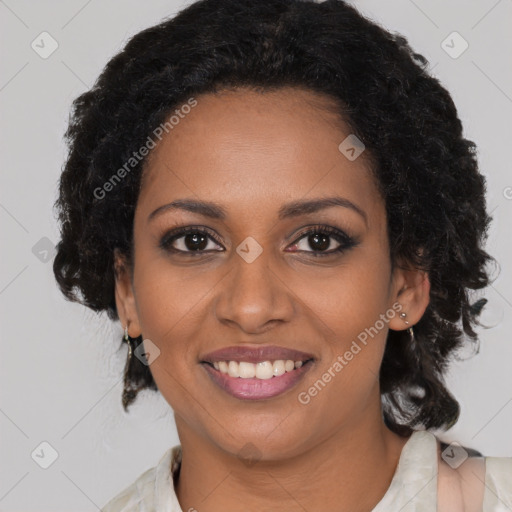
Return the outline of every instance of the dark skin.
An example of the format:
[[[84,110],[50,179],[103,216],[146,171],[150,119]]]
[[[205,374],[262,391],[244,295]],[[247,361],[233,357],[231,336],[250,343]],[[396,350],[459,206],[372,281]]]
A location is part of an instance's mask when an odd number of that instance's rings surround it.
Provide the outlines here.
[[[426,273],[390,263],[385,207],[369,169],[370,162],[365,153],[350,162],[337,147],[351,132],[347,125],[326,110],[328,99],[309,91],[287,88],[265,93],[243,90],[197,96],[198,105],[151,151],[136,209],[134,224],[135,262],[132,270],[117,255],[116,303],[122,325],[129,325],[129,334],[151,340],[161,352],[149,367],[160,391],[173,410],[184,457],[176,492],[183,511],[217,512],[274,510],[277,503],[281,511],[364,512],[371,511],[388,489],[406,439],[397,435],[384,426],[378,380],[388,329],[403,330],[418,322],[428,305],[430,285]],[[224,347],[244,344],[248,346],[279,345],[313,354],[316,361],[299,385],[274,398],[254,401],[233,398],[214,384],[199,362],[200,355]],[[343,369],[307,404],[300,403],[296,396],[317,381],[358,336],[398,302],[407,314],[408,325],[396,314]],[[191,255],[184,236],[172,243],[174,248],[189,252],[178,254],[158,246],[165,232],[176,226],[199,226],[207,227],[217,240],[209,240],[201,255]],[[340,196],[354,203],[363,213],[339,205],[279,221],[278,209],[289,201]],[[358,242],[328,256],[314,257],[319,247],[308,241],[307,228],[333,226]],[[227,210],[224,221],[183,210],[168,210],[148,221],[149,214],[162,205],[181,198],[218,202]],[[247,263],[235,250],[250,235],[264,250],[252,263]],[[259,450],[259,462],[250,465],[238,452],[250,442]],[[330,236],[327,252],[345,244]]]

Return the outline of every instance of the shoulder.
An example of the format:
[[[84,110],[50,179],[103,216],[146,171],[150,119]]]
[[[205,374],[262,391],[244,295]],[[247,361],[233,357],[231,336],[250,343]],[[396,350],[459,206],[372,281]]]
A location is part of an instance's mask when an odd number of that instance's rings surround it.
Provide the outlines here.
[[[173,480],[174,474],[178,471],[181,460],[181,446],[177,445],[168,449],[162,456],[156,466],[149,469],[142,473],[136,480],[108,502],[102,507],[100,512],[160,512],[164,503],[173,510],[179,510],[179,506],[174,491]]]
[[[110,500],[101,508],[101,512],[137,512],[140,510],[151,510],[155,480],[156,468],[153,467],[141,474],[136,480],[117,495]],[[144,506],[140,506],[143,502]]]
[[[512,510],[512,457],[485,457],[475,451],[468,456],[461,464],[451,465],[447,457],[446,462],[439,451],[438,466],[438,512],[452,512],[456,511],[473,512],[487,512],[503,510]]]
[[[485,458],[481,457],[469,457],[459,466],[453,467],[441,458],[438,465],[438,500],[439,512],[453,512],[457,511],[472,512],[481,512],[484,497],[485,463]]]
[[[484,510],[512,510],[512,457],[485,457],[486,465],[485,485],[486,487],[484,501]]]

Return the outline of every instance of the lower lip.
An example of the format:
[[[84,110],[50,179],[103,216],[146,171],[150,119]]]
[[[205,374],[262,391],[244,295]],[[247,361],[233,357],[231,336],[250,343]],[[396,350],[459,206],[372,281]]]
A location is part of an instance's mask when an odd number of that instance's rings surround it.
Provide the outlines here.
[[[309,360],[300,367],[277,377],[275,376],[269,379],[231,377],[227,374],[222,373],[206,363],[201,363],[215,384],[232,396],[239,399],[248,400],[258,400],[270,398],[277,396],[287,391],[295,386],[309,370],[313,361]]]

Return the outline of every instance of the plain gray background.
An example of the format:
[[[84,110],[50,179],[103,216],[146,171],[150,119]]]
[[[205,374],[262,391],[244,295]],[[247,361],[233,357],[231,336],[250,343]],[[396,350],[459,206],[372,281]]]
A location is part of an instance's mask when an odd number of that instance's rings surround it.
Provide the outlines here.
[[[178,443],[171,410],[159,394],[145,390],[126,416],[121,406],[122,374],[127,350],[117,351],[122,327],[76,304],[66,302],[56,287],[52,271],[52,245],[58,241],[58,231],[52,208],[65,151],[63,137],[72,100],[91,86],[108,60],[122,48],[129,36],[170,16],[188,3],[158,0],[140,1],[0,1],[1,66],[0,95],[2,114],[0,216],[2,247],[0,281],[1,336],[0,471],[0,511],[38,511],[97,510],[144,471],[155,465],[168,447]],[[353,2],[363,13],[407,37],[413,48],[428,59],[433,73],[452,94],[465,128],[465,136],[478,144],[480,166],[488,181],[488,202],[494,218],[487,248],[502,265],[497,280],[483,293],[490,301],[482,319],[492,328],[481,331],[481,353],[454,365],[446,380],[463,408],[458,425],[438,437],[473,447],[487,455],[512,456],[512,341],[512,294],[510,221],[512,210],[512,177],[509,160],[512,102],[512,79],[510,67],[512,2],[508,0],[393,1],[363,0]],[[58,456],[46,470],[35,461],[43,442],[49,443]],[[59,47],[45,60],[30,45],[45,37],[47,51],[51,41],[40,33],[48,32]],[[464,39],[469,46],[460,56],[453,57],[463,49]],[[47,459],[53,449],[42,445]],[[451,56],[444,49],[452,45]]]

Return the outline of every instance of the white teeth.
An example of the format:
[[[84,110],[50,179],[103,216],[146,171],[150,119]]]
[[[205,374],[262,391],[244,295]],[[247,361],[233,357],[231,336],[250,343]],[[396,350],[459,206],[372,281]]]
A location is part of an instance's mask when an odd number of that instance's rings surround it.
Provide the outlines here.
[[[229,361],[228,366],[228,375],[231,377],[239,377],[239,365],[237,362],[233,361]]]
[[[255,365],[251,365],[256,367],[256,378],[263,379],[269,379],[273,377],[273,364],[269,361],[263,361],[265,362],[260,362]],[[246,364],[250,364],[252,363],[248,363]]]
[[[303,361],[283,360],[277,360],[273,362],[269,361],[264,361],[256,363],[229,361],[219,361],[213,363],[214,368],[231,377],[248,378],[256,378],[266,380],[274,377],[278,377],[297,368],[299,368],[303,365]]]
[[[285,362],[282,360],[278,360],[273,363],[273,373],[276,377],[279,376],[283,375],[286,371],[285,366]]]
[[[241,362],[238,364],[239,368],[239,376],[242,378],[253,378],[256,376],[257,372],[254,364],[246,362]]]
[[[295,367],[294,365],[294,361],[290,360],[286,360],[285,365],[285,370],[288,372],[293,371]]]

